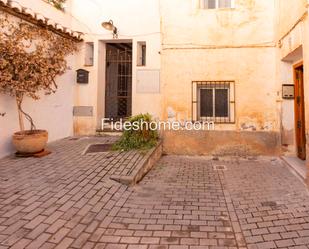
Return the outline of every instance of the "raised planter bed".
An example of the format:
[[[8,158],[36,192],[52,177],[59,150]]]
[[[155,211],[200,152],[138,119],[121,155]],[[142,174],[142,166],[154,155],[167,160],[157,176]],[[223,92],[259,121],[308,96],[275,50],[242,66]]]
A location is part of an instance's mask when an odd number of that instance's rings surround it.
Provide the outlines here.
[[[130,186],[134,185],[141,181],[144,176],[150,171],[157,161],[161,158],[163,149],[162,142],[160,141],[157,145],[157,146],[148,151],[145,155],[142,160],[138,162],[138,163],[130,173],[126,175],[111,175],[110,179],[121,183]]]

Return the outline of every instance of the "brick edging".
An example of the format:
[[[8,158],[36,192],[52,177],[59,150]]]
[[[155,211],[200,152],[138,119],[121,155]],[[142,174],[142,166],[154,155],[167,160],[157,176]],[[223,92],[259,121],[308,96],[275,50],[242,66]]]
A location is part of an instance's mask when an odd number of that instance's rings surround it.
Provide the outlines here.
[[[111,175],[109,178],[113,180],[129,186],[137,184],[152,168],[155,164],[161,157],[163,152],[163,146],[162,141],[159,141],[159,142],[155,147],[148,151],[141,161],[140,161],[131,173],[130,175],[120,176],[122,175]]]

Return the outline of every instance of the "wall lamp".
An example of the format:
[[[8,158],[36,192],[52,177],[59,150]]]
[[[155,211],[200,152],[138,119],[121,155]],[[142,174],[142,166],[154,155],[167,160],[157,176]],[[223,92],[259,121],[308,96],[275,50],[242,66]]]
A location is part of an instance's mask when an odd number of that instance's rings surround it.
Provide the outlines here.
[[[118,30],[116,26],[115,27],[112,20],[107,21],[109,22],[104,22],[101,24],[104,29],[105,27],[105,29],[113,32],[113,37],[114,39],[118,38]]]

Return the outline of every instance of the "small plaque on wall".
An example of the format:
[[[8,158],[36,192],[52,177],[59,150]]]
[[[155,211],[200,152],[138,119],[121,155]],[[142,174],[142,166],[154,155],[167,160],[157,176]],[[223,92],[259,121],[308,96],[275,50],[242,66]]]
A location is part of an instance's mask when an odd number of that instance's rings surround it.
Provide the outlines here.
[[[89,117],[93,116],[93,107],[91,106],[74,106],[73,109],[73,116],[78,117]]]
[[[282,98],[285,99],[294,99],[294,85],[292,84],[283,84],[282,87]]]
[[[137,70],[137,93],[160,93],[160,70]]]

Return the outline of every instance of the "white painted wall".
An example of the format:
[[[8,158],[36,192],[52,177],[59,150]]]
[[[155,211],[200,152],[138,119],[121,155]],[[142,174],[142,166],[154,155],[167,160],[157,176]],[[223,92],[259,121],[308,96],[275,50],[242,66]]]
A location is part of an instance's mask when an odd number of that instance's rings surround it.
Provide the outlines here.
[[[90,73],[90,80],[88,85],[75,85],[74,105],[79,106],[92,106],[94,109],[94,117],[74,117],[74,130],[76,134],[93,134],[96,129],[100,127],[101,120],[104,116],[105,88],[105,44],[108,42],[132,42],[133,48],[132,92],[132,114],[149,112],[156,117],[160,117],[160,104],[161,94],[142,94],[136,92],[136,86],[137,82],[136,75],[137,70],[140,69],[137,65],[137,41],[145,41],[147,48],[147,61],[146,66],[142,69],[159,70],[161,66],[160,57],[161,42],[159,0],[132,0],[128,1],[124,0],[92,0],[88,1],[80,0],[72,0],[73,29],[80,30],[86,34],[85,42],[94,42],[94,65],[90,67],[85,67],[84,62],[85,50],[81,49],[77,67],[87,69]],[[113,19],[114,25],[118,28],[119,34],[118,39],[112,39],[112,31],[107,31],[100,25],[104,21],[108,21]]]
[[[72,115],[73,97],[73,87],[75,83],[75,74],[74,67],[75,60],[74,56],[68,57],[68,65],[71,69],[67,71],[64,75],[58,77],[56,81],[59,87],[56,93],[48,96],[41,94],[41,100],[35,101],[30,98],[25,98],[23,106],[24,110],[32,116],[38,129],[46,129],[49,133],[49,142],[69,136],[73,134],[73,119]],[[14,152],[14,149],[11,142],[11,137],[14,132],[19,131],[18,117],[15,99],[6,95],[0,94],[0,113],[6,113],[4,117],[0,116],[0,158]],[[25,7],[29,7],[35,12],[44,14],[46,17],[53,18],[56,22],[61,24],[64,26],[69,27],[71,18],[62,12],[52,7],[48,4],[42,1],[34,0],[19,0],[20,4]],[[29,128],[27,121],[25,121],[26,127]]]
[[[71,1],[73,0],[67,0],[65,5],[67,10],[67,12],[60,11],[56,9],[51,5],[46,2],[48,1],[40,0],[15,0],[12,2],[16,2],[21,6],[31,10],[35,13],[36,13],[40,14],[56,23],[58,23],[66,27],[70,28],[71,24],[71,21],[72,17],[68,14],[70,11],[71,5]]]

